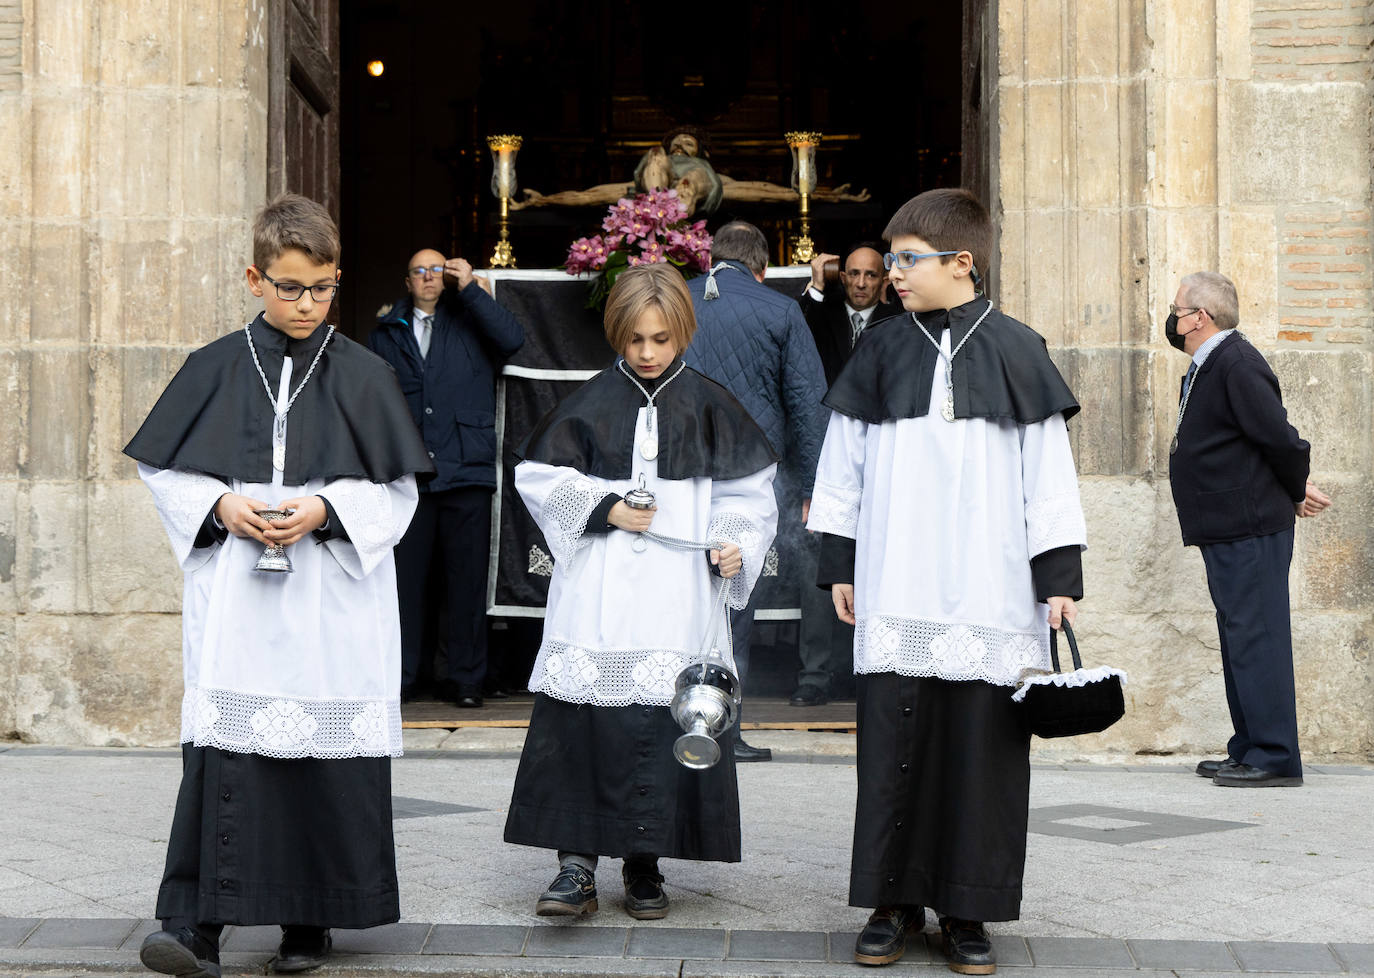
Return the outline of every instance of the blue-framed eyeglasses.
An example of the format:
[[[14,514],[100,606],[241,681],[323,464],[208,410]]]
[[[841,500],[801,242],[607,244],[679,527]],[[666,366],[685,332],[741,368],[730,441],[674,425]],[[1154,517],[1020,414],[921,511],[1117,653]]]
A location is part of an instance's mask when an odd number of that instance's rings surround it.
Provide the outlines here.
[[[297,301],[308,288],[314,301],[321,304],[332,301],[338,290],[338,284],[321,284],[308,287],[297,283],[283,283],[271,278],[266,273],[259,270],[261,277],[274,286],[278,298],[285,301]]]
[[[427,273],[433,276],[439,276],[443,274],[445,270],[445,265],[432,265],[428,266],[417,266],[409,269],[410,275],[417,278],[423,278]]]
[[[883,257],[884,268],[890,270],[894,265],[901,270],[913,267],[918,260],[934,257],[940,257],[956,255],[961,252],[955,251],[942,251],[930,253],[918,253],[910,251],[901,251],[894,253],[886,253]]]

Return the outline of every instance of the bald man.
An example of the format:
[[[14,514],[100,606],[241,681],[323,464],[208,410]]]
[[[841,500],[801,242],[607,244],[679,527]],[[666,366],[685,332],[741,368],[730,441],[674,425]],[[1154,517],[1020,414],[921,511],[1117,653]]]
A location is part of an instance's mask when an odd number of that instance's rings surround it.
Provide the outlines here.
[[[496,485],[495,376],[502,363],[523,345],[524,331],[511,314],[489,297],[467,261],[424,248],[410,258],[403,277],[408,295],[381,316],[367,346],[392,365],[438,475],[420,487],[419,507],[395,553],[402,640],[401,701],[413,699],[421,662],[435,650],[424,648],[428,572],[437,548],[446,571],[443,589],[445,616],[441,640],[447,659],[435,675],[441,695],[463,707],[481,707],[487,668],[485,589],[489,547],[491,495]]]

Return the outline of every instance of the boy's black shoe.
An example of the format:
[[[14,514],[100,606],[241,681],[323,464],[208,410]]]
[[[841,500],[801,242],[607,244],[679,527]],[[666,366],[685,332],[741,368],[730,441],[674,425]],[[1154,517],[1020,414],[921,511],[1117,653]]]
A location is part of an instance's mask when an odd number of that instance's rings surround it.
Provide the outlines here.
[[[621,871],[625,889],[625,911],[633,918],[642,920],[661,919],[667,916],[669,900],[662,887],[664,878],[658,871],[655,863],[638,863],[628,860]]]
[[[956,973],[979,975],[996,973],[995,957],[989,937],[981,922],[942,917],[940,923],[944,953],[948,959],[948,968]]]
[[[875,909],[857,940],[854,953],[855,962],[866,965],[884,965],[897,961],[905,954],[907,934],[918,932],[924,927],[925,912],[923,907],[894,906]]]
[[[772,757],[771,749],[755,747],[746,743],[742,739],[736,738],[733,749],[733,757],[736,762],[770,761]]]
[[[157,931],[148,935],[141,944],[139,959],[150,970],[183,978],[221,978],[218,948],[204,938],[191,927],[182,927],[175,931]]]
[[[276,958],[273,962],[273,970],[278,973],[297,973],[317,968],[326,962],[332,947],[332,938],[328,928],[308,926],[291,925],[283,927],[283,935]]]
[[[548,889],[538,899],[535,910],[536,914],[542,916],[577,916],[594,913],[598,910],[597,893],[593,874],[580,866],[570,864],[561,868]]]

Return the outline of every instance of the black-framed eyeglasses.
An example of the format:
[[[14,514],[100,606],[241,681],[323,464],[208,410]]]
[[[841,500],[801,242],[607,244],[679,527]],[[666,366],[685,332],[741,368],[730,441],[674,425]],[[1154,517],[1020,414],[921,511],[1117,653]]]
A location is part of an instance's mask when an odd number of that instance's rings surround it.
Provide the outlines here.
[[[283,283],[273,279],[264,272],[258,270],[261,277],[274,286],[278,298],[285,301],[297,301],[307,289],[315,302],[323,304],[332,301],[337,292],[339,287],[338,283],[313,285],[308,287],[297,283]]]
[[[942,257],[956,255],[961,252],[955,251],[941,251],[930,253],[918,253],[910,251],[901,251],[894,253],[886,253],[883,257],[884,269],[891,270],[895,263],[897,268],[902,269],[912,268],[920,260],[933,257]]]
[[[1178,318],[1185,318],[1203,310],[1204,312],[1204,307],[1180,307],[1171,302],[1168,307],[1170,313]]]
[[[433,276],[438,276],[442,275],[445,269],[445,265],[431,265],[429,266],[417,266],[409,269],[409,273],[412,277],[419,278],[423,278],[427,273]]]

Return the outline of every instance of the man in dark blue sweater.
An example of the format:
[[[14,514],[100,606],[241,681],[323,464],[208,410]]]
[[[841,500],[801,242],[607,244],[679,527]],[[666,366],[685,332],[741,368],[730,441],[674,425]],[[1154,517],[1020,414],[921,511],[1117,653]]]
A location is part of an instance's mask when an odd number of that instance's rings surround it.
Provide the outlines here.
[[[1178,418],[1170,449],[1170,482],[1185,545],[1200,547],[1217,617],[1226,694],[1234,729],[1225,761],[1200,761],[1196,772],[1223,787],[1301,786],[1302,769],[1298,743],[1288,584],[1296,517],[1317,516],[1331,501],[1308,479],[1310,446],[1288,421],[1277,379],[1261,353],[1238,332],[1238,295],[1232,281],[1214,272],[1199,272],[1183,277],[1164,329],[1169,343],[1192,358],[1182,384]]]
[[[785,534],[787,523],[805,519],[828,411],[819,404],[827,389],[821,360],[797,301],[762,284],[768,260],[768,242],[758,227],[736,220],[721,227],[712,241],[712,272],[689,283],[699,327],[683,361],[727,388],[762,428],[789,475],[799,483],[804,500],[802,513],[779,513],[779,538]],[[731,615],[735,655],[742,685],[747,683],[750,632],[755,612],[754,597],[748,607]],[[768,760],[772,752],[748,745],[737,737],[735,755],[739,761]],[[797,569],[797,578],[807,588],[815,578],[814,552],[802,546],[798,561],[812,559],[809,567]]]
[[[496,485],[495,376],[502,363],[522,346],[525,337],[520,324],[482,289],[467,261],[424,248],[411,257],[405,274],[408,295],[380,318],[367,346],[392,365],[438,475],[420,488],[419,504],[408,530],[395,551],[402,638],[402,700],[411,699],[422,659],[428,571],[437,547],[445,569],[445,626],[441,640],[446,652],[445,674],[437,677],[444,695],[463,707],[481,707],[487,664],[485,591],[490,535],[491,495]]]

